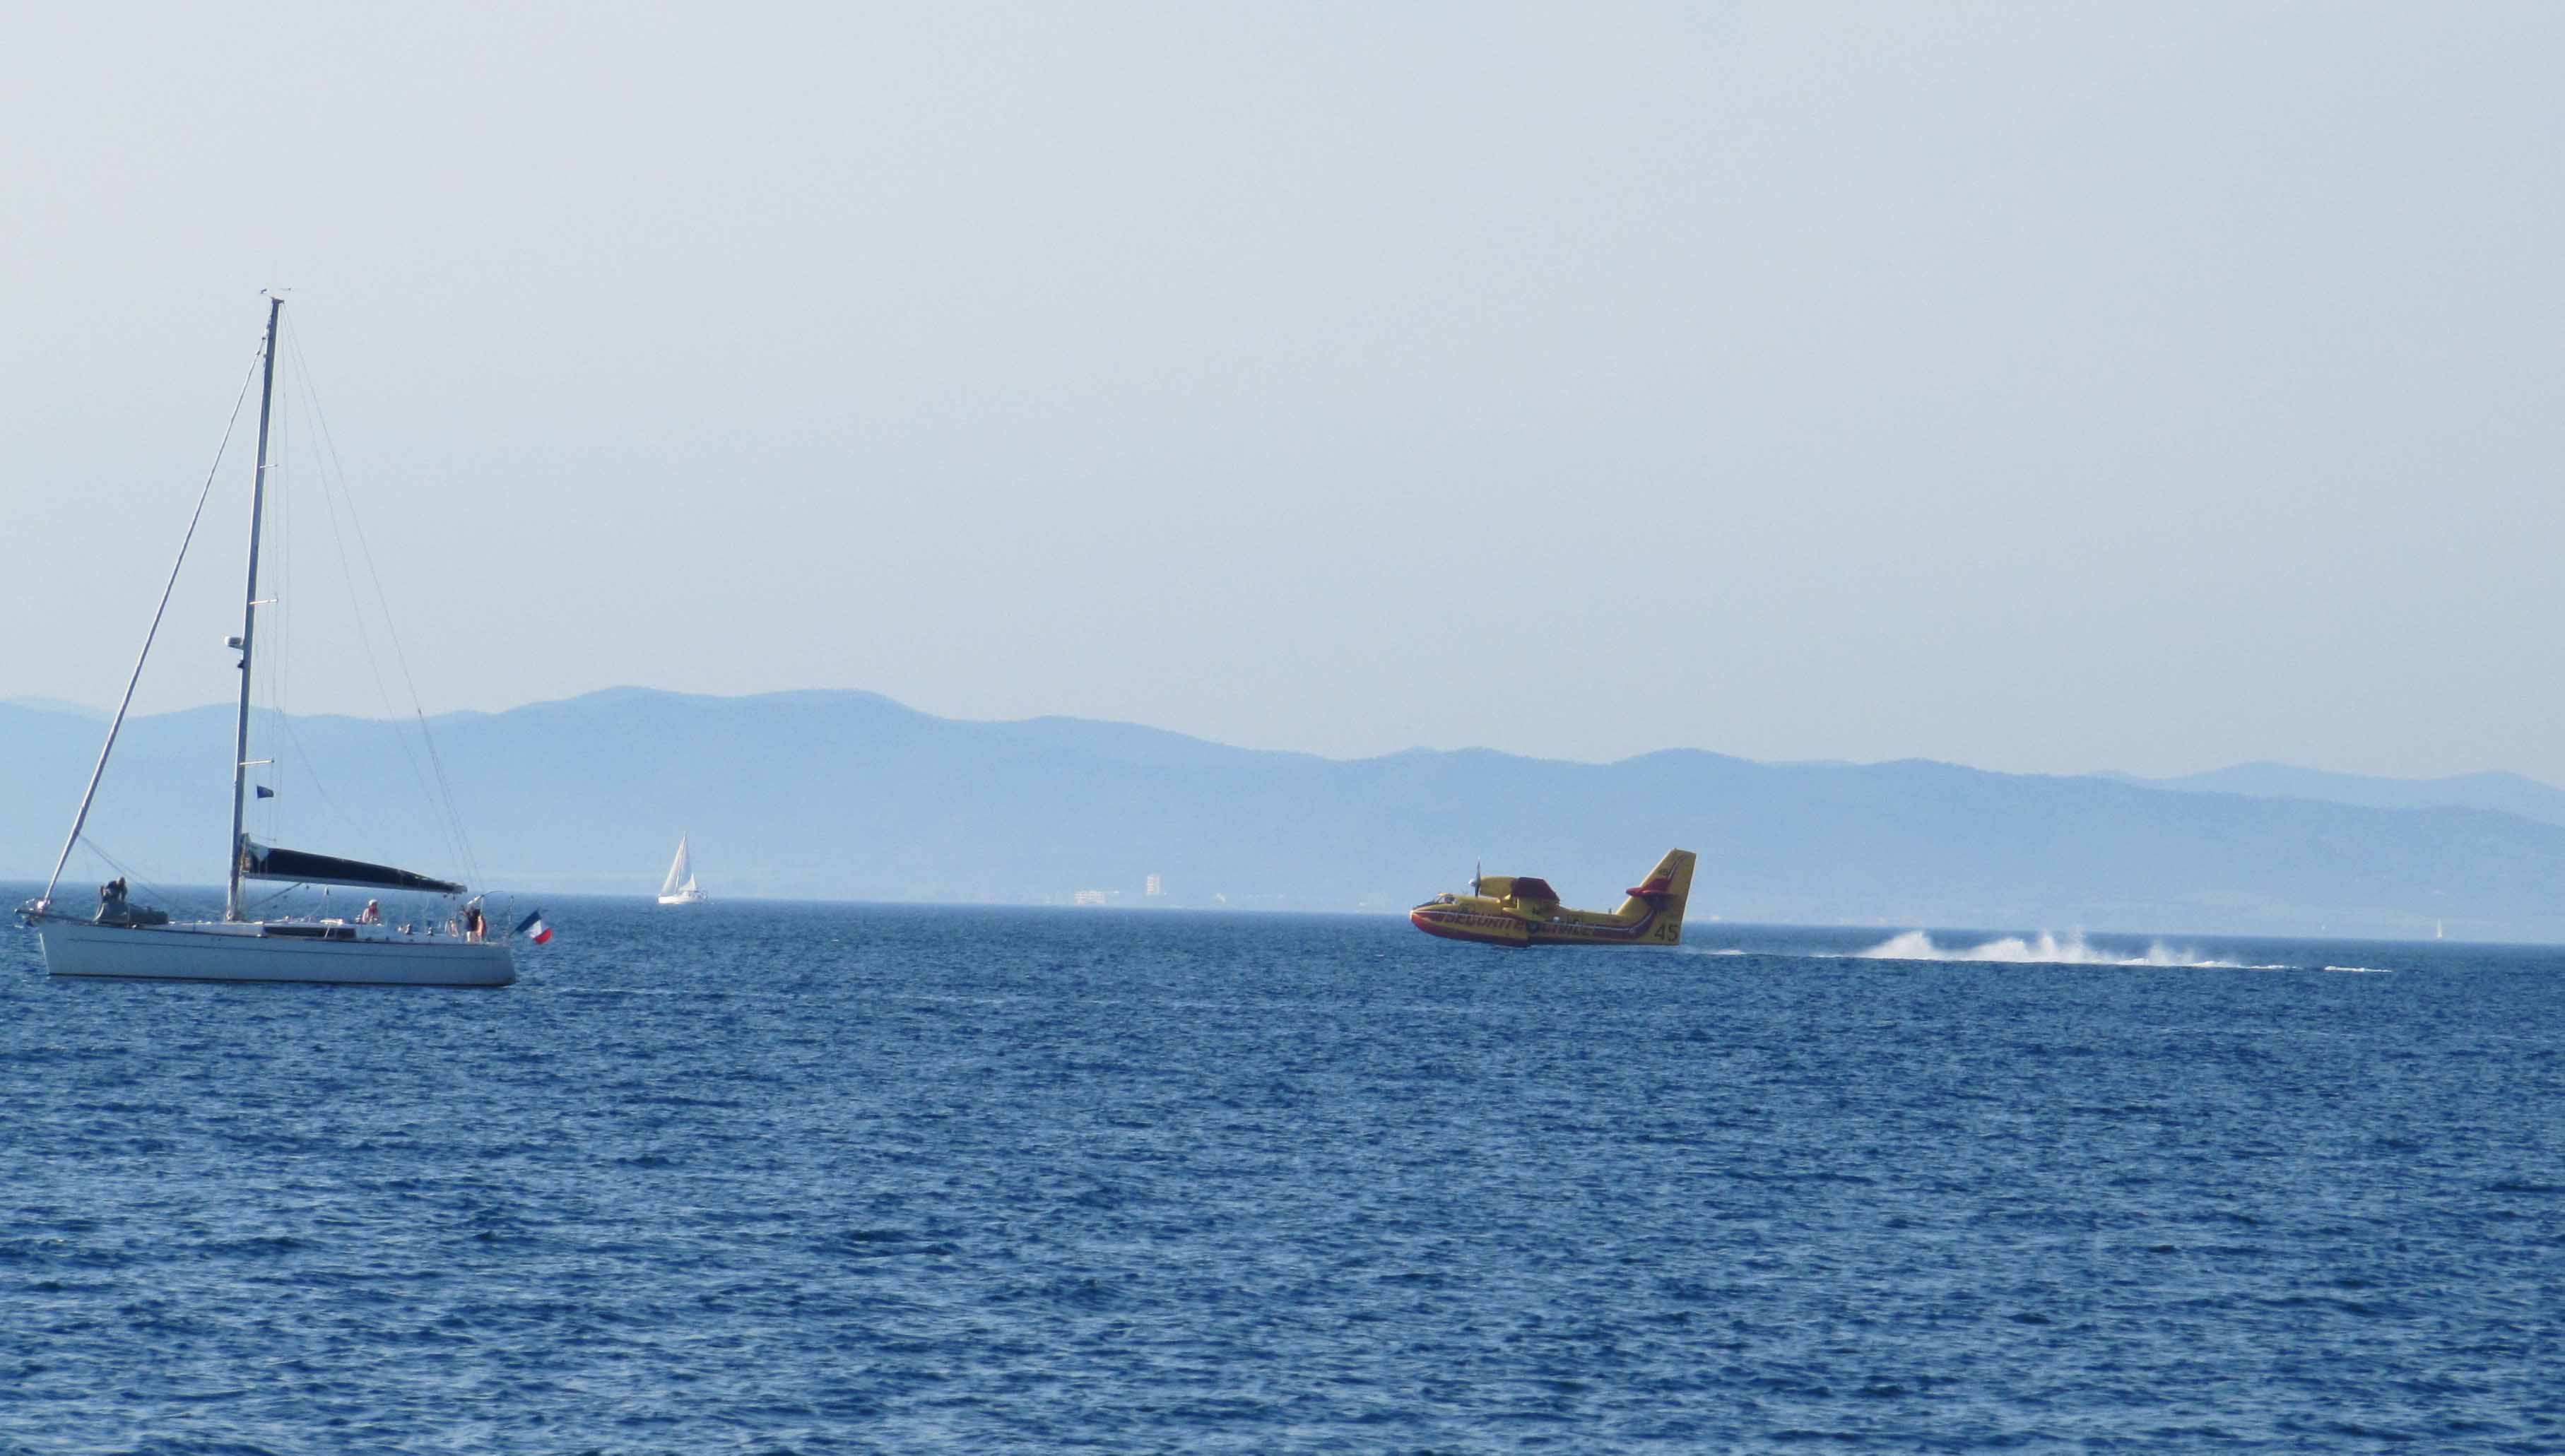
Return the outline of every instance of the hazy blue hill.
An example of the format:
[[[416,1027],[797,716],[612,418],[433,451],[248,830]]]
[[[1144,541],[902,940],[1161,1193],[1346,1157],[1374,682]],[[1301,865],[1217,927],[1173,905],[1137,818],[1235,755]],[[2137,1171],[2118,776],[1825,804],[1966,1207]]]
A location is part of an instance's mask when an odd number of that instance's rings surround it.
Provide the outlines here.
[[[2156,787],[2105,778],[2003,775],[1935,762],[1768,764],[1679,749],[1603,765],[1529,759],[1487,750],[1411,751],[1356,762],[1236,748],[1145,728],[1053,718],[1008,723],[949,722],[867,693],[799,693],[730,699],[620,690],[501,713],[436,719],[435,747],[470,829],[484,881],[499,886],[647,894],[682,832],[691,834],[711,894],[1038,902],[1100,887],[1137,905],[1143,877],[1159,872],[1178,903],[1312,909],[1395,908],[1463,884],[1477,859],[1493,873],[1544,874],[1574,903],[1608,905],[1670,845],[1703,853],[1696,913],[1754,921],[2391,935],[2565,938],[2565,828],[2487,809],[2383,807]],[[261,725],[259,752],[289,760],[261,772],[282,794],[253,826],[284,844],[458,869],[429,811],[425,752],[395,725],[343,717]],[[228,710],[210,707],[130,723],[92,832],[121,859],[163,883],[215,879],[227,822]],[[98,724],[69,714],[0,706],[0,874],[40,873],[52,856],[95,752]]]
[[[2122,774],[2096,775],[2148,787],[2187,792],[2225,792],[2267,797],[2291,797],[2386,808],[2466,807],[2494,810],[2557,825],[2565,825],[2565,790],[2516,773],[2491,771],[2425,779],[2408,779],[2340,773],[2267,762],[2249,762],[2185,776],[2151,779]]]
[[[66,715],[103,724],[112,717],[109,713],[61,700],[35,696],[18,696],[14,697],[0,697],[0,708],[12,707]]]

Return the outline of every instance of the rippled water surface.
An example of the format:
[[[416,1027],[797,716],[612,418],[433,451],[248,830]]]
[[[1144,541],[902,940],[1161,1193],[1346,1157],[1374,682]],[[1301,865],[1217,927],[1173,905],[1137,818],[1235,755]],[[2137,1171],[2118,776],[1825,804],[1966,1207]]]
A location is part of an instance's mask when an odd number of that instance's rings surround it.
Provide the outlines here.
[[[1871,958],[1887,935],[1693,927],[1688,952],[1493,951],[1425,938],[1395,920],[722,905],[553,904],[561,935],[502,992],[52,982],[23,932],[0,941],[0,1451],[684,1451],[2565,1450],[2565,953],[2285,941],[2086,944],[2074,965],[1967,954],[1998,937],[1941,933],[1906,943],[1942,960]]]

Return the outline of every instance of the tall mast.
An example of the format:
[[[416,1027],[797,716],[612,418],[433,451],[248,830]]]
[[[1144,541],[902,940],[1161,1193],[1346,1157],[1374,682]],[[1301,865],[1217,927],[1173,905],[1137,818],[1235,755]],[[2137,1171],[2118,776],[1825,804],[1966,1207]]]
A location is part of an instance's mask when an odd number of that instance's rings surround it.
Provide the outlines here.
[[[269,469],[269,438],[281,298],[271,296],[270,315],[267,326],[252,511],[250,520],[242,629],[236,642],[240,654],[231,835],[225,921],[241,921],[241,885],[244,838],[243,819],[246,788],[247,742],[251,696],[251,669],[265,477]]]

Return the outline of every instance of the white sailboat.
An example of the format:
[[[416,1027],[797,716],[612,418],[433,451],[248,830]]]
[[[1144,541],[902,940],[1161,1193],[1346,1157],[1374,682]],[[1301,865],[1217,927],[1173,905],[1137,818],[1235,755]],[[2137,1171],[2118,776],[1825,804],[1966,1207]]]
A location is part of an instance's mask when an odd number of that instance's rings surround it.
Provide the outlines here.
[[[172,922],[166,913],[129,905],[123,876],[102,888],[95,916],[75,915],[54,900],[65,866],[81,837],[179,570],[174,566],[45,895],[20,907],[19,916],[38,933],[50,974],[66,976],[233,981],[505,986],[516,978],[508,936],[486,929],[478,900],[463,901],[464,885],[382,865],[255,843],[242,827],[249,759],[251,665],[261,620],[259,566],[281,301],[271,297],[263,351],[258,453],[252,492],[244,610],[240,634],[226,643],[240,654],[227,893],[222,921]],[[254,920],[243,912],[243,880],[375,889],[451,898],[459,903],[445,926],[395,927],[370,920]],[[184,564],[187,540],[181,540],[177,565]]]
[[[657,898],[660,905],[686,905],[702,903],[705,897],[697,883],[691,863],[687,837],[682,836]]]

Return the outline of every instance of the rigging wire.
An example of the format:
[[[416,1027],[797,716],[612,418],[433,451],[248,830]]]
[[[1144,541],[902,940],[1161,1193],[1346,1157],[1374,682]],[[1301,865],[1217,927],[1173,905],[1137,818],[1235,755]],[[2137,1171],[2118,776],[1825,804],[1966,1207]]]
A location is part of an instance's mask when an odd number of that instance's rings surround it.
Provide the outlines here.
[[[290,718],[279,709],[278,726],[292,744],[298,756],[297,762],[315,794],[344,827],[352,833],[361,834],[368,826],[343,806],[331,795],[317,770],[312,765],[318,760],[301,738]],[[271,843],[277,833],[274,810],[270,810]]]
[[[179,545],[172,569],[155,609],[144,642],[115,716],[70,832],[39,905],[50,903],[74,846],[82,842],[88,814],[213,484],[236,427],[252,380],[257,376],[259,361],[266,356],[264,337],[245,377]]]
[[[350,620],[357,633],[369,673],[399,748],[423,799],[433,806],[439,800],[409,738],[380,672],[379,656],[375,651],[355,589],[345,538],[337,518],[338,504],[328,496],[325,483],[324,502],[338,548],[342,573],[350,604]],[[456,853],[451,830],[441,822],[438,827],[449,854]]]
[[[268,582],[251,582],[254,599],[263,583],[268,607],[259,608],[258,630],[273,646],[258,655],[252,675],[268,684],[268,709],[278,722],[286,721],[291,695],[296,613],[291,607],[296,598],[294,532],[298,514],[293,508],[295,474],[290,465],[294,422],[291,407],[274,410],[274,445],[262,497],[269,521],[260,567]],[[276,842],[279,808],[274,801],[253,800],[254,810],[270,843]],[[289,765],[274,761],[269,775],[282,784]]]
[[[262,899],[244,906],[244,919],[257,919],[256,912],[262,912],[279,903],[305,887],[299,883],[287,885],[271,892]]]
[[[433,770],[434,792],[430,800],[442,808],[444,823],[440,826],[472,883],[481,883],[481,872],[420,702],[374,558],[345,480],[345,472],[300,343],[299,330],[288,330],[287,341],[295,359],[302,390],[311,407],[326,469],[315,469],[322,479],[325,506],[340,551],[353,615],[379,695],[396,726],[399,717],[381,677],[357,597],[339,520],[342,508],[347,514],[347,534],[353,534],[368,572],[383,619],[383,627],[410,698],[410,714]],[[417,765],[406,738],[396,727],[395,732],[416,776]]]
[[[157,908],[170,909],[185,905],[187,901],[176,891],[146,879],[93,837],[84,835],[82,845],[128,882],[128,890],[138,889],[147,900],[154,902]]]
[[[395,624],[358,518],[314,385],[296,333],[288,333],[289,345],[294,349],[301,388],[311,406],[328,459],[324,467],[317,468],[352,616],[380,700],[424,799],[442,812],[438,828],[448,852],[476,882],[480,875],[431,734],[426,729],[424,716],[399,643]],[[422,772],[382,676],[353,579],[346,537],[354,534],[374,585],[376,606],[410,693],[411,713],[433,771],[433,787],[428,774]],[[339,514],[344,509],[349,520],[342,530]]]
[[[270,579],[267,595],[275,609],[265,622],[277,646],[259,659],[268,669],[259,675],[268,687],[265,702],[275,728],[294,750],[290,760],[279,754],[275,763],[276,797],[255,803],[267,841],[275,844],[287,836],[287,796],[294,786],[288,777],[295,774],[348,833],[358,838],[383,827],[379,817],[359,818],[328,790],[320,758],[302,738],[293,719],[295,643],[299,618],[299,536],[307,513],[297,504],[304,493],[294,451],[302,438],[290,391],[275,412],[276,443],[267,493],[270,548],[262,563]],[[363,624],[350,582],[350,604],[361,637]],[[313,475],[324,480],[324,507],[328,507],[326,481],[316,462]],[[411,766],[424,794],[426,780]],[[365,652],[369,666],[373,659],[368,642]]]

